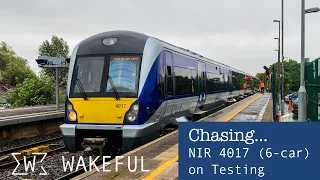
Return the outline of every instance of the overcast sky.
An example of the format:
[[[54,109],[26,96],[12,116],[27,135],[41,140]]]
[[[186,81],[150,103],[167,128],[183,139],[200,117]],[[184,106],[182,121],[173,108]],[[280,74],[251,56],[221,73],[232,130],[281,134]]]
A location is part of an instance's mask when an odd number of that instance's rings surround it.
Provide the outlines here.
[[[212,59],[232,66],[254,75],[258,72],[263,72],[263,66],[277,61],[277,41],[273,38],[278,36],[278,23],[272,23],[274,19],[281,19],[281,0],[156,0],[94,0],[90,1],[80,0],[56,0],[52,1],[36,0],[23,1],[19,0],[0,0],[0,41],[4,41],[10,44],[18,55],[28,59],[33,70],[38,71],[36,60],[39,45],[46,39],[50,39],[53,34],[65,39],[70,47],[70,55],[76,43],[94,34],[106,31],[123,29],[141,32],[156,37],[173,44],[192,50]],[[300,61],[300,44],[301,0],[284,0],[284,56]],[[306,14],[306,57],[314,59],[320,56],[320,13]],[[320,0],[306,0],[306,8],[320,6]]]

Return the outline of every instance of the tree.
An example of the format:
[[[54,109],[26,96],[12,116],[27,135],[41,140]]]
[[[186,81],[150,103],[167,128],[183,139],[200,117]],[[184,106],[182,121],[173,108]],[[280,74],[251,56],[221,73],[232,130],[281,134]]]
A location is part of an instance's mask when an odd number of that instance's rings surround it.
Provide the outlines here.
[[[12,47],[7,44],[6,42],[2,41],[0,43],[0,52],[5,53],[11,55],[16,55],[16,54],[12,48]]]
[[[8,54],[1,52],[1,49],[0,51],[0,70],[4,70],[9,61],[10,57]]]
[[[22,83],[25,78],[31,78],[36,76],[35,74],[30,68],[27,60],[20,57],[16,55],[16,54],[10,46],[6,43],[1,41],[0,46],[0,63],[1,79],[10,82],[11,86],[14,86],[19,83]]]
[[[6,42],[2,41],[0,43],[0,70],[4,70],[9,61],[10,61],[11,57],[16,55],[12,48],[12,47],[9,46]]]
[[[284,96],[293,92],[297,92],[299,88],[300,82],[300,63],[297,62],[297,61],[290,59],[287,61],[283,61],[284,73]],[[275,75],[277,79],[278,77],[278,64],[277,62],[273,64],[269,67],[271,75],[274,77],[272,73],[272,69],[274,66],[275,70]],[[261,80],[262,77],[264,81],[265,76],[264,73],[256,73],[258,74],[255,76]],[[275,86],[277,92],[278,90],[278,81],[276,81],[276,85]]]
[[[55,85],[52,79],[43,73],[40,77],[38,77],[26,78],[23,82],[23,83],[18,84],[13,90],[9,92],[6,98],[11,105],[15,107],[21,106],[25,106],[44,105],[52,103],[55,101]]]
[[[12,87],[16,85],[23,82],[25,78],[31,78],[36,77],[35,73],[33,72],[27,64],[26,60],[25,60],[21,58],[12,58],[8,64],[7,64],[5,69],[1,74],[4,80],[9,81]]]
[[[265,80],[265,73],[257,73],[256,76],[259,80],[264,82]]]
[[[40,46],[38,50],[38,54],[41,56],[50,56],[55,57],[68,58],[69,56],[69,47],[66,41],[62,38],[56,37],[58,36],[53,35],[51,38],[51,42],[50,42],[47,40],[44,41]],[[62,82],[60,83],[65,84],[67,79],[68,72],[68,68],[59,68],[59,82]],[[56,76],[56,72],[55,68],[45,68],[41,70],[50,77],[54,78]]]

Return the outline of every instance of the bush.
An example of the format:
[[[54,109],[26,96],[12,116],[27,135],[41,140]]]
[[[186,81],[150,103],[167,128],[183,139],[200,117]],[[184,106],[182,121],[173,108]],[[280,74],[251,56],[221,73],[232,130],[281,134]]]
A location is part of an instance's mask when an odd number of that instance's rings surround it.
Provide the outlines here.
[[[15,107],[28,106],[41,105],[45,105],[50,104],[54,102],[55,92],[55,87],[54,83],[52,79],[45,75],[41,75],[39,79],[39,77],[30,78],[26,78],[23,82],[24,83],[19,84],[11,91],[10,91],[8,96],[6,99]]]

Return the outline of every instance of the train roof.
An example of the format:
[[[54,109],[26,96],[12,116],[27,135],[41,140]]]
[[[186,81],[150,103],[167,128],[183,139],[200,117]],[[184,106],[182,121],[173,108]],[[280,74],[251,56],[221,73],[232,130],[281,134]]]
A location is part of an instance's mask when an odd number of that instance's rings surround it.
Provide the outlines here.
[[[170,49],[175,50],[186,55],[194,57],[198,59],[200,59],[208,62],[212,62],[217,64],[225,68],[231,69],[232,70],[238,73],[245,74],[243,75],[248,75],[254,77],[256,76],[254,76],[241,70],[237,69],[225,64],[208,58],[198,53],[192,51],[188,49],[183,48],[172,44],[157,38],[150,36],[151,37],[159,41],[165,45],[164,47],[168,47]]]
[[[79,45],[77,52],[77,55],[95,54],[112,53],[116,53],[114,52],[121,53],[142,53],[146,43],[146,41],[151,37],[144,34],[136,32],[123,30],[116,30],[114,31],[108,31],[93,35],[80,42]],[[118,42],[115,44],[111,46],[107,46],[103,44],[103,40],[107,38],[117,38]],[[128,46],[128,42],[134,44],[134,46]]]
[[[92,36],[82,41],[80,44],[79,50],[84,54],[86,53],[87,49],[94,50],[96,50],[105,47],[101,46],[94,47],[91,45],[89,46],[85,44],[91,44],[91,42],[95,42],[95,40],[113,36],[116,37],[120,37],[118,36],[124,37],[132,41],[134,41],[135,45],[135,49],[128,49],[125,51],[138,51],[138,49],[140,49],[144,47],[144,45],[148,38],[153,38],[157,40],[162,44],[164,48],[179,52],[185,55],[190,56],[203,61],[215,63],[225,68],[231,69],[231,70],[241,74],[248,75],[254,77],[256,76],[254,76],[241,70],[234,68],[230,66],[214,60],[207,58],[200,54],[184,48],[171,44],[165,41],[159,39],[155,37],[147,35],[143,33],[133,31],[123,30],[116,30],[112,31],[109,31],[100,33]]]
[[[207,62],[211,62],[219,65],[225,68],[230,69],[235,72],[240,73],[245,75],[249,75],[253,77],[255,76],[249,74],[245,72],[232,67],[223,63],[207,58],[200,54],[184,48],[174,45],[171,44],[162,40],[158,39],[154,37],[152,37],[158,40],[163,43],[165,48],[167,47],[168,48],[172,50],[174,50],[181,53],[195,58],[200,59]]]

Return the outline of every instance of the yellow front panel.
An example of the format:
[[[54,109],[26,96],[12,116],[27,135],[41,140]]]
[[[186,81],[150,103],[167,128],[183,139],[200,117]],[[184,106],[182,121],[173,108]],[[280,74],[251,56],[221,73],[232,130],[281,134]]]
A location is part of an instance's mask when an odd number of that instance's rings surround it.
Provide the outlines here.
[[[78,123],[86,123],[107,124],[123,124],[124,116],[125,114],[129,109],[133,102],[134,102],[138,99],[136,98],[121,98],[120,100],[116,100],[112,97],[108,98],[89,98],[89,100],[85,100],[81,98],[71,98],[69,99],[73,106],[77,114]]]

